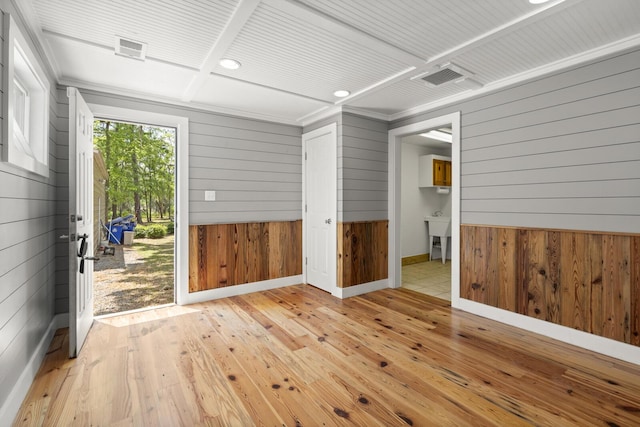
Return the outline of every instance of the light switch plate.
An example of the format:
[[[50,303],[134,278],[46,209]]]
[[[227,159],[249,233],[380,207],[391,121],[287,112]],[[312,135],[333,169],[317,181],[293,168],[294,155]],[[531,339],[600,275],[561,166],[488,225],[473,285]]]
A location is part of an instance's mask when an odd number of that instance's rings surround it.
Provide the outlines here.
[[[215,201],[216,199],[216,191],[205,191],[205,201]]]

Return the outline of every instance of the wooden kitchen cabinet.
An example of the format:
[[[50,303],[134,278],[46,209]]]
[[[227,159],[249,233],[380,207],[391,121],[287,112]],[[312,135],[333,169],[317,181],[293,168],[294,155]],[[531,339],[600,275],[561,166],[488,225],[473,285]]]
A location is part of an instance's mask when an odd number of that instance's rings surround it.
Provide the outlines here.
[[[452,185],[452,168],[451,159],[448,157],[436,155],[425,155],[419,157],[419,187],[448,187]]]
[[[445,166],[445,174],[444,172],[445,177],[444,182],[444,186],[452,186],[452,162],[450,161],[445,161],[444,168]]]
[[[445,167],[445,160],[435,159],[433,161],[433,186],[446,186]]]

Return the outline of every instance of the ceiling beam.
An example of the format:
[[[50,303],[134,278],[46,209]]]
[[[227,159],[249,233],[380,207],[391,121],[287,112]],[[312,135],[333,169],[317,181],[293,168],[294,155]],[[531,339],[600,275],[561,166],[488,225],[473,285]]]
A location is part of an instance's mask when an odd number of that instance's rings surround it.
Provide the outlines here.
[[[217,78],[220,78],[238,82],[251,86],[258,87],[272,91],[289,95],[302,99],[308,100],[324,104],[331,106],[333,103],[329,101],[305,95],[300,93],[278,88],[247,80],[242,79],[227,75],[214,73]]]
[[[106,45],[67,35],[51,31],[45,29],[41,32],[45,36],[45,40],[49,40],[51,38],[57,38],[70,41],[87,46],[90,46],[94,48],[104,50],[115,54],[115,49],[113,45]],[[198,69],[190,66],[153,57],[151,56],[146,56],[143,62],[153,62],[165,64],[174,67],[191,71],[198,72]],[[60,75],[59,78],[63,78],[65,76]]]
[[[130,90],[108,85],[93,83],[86,81],[63,77],[58,83],[63,86],[70,86],[75,87],[84,91],[92,91],[104,97],[107,93],[138,101],[142,100],[160,104],[165,106],[169,105],[174,108],[181,109],[185,111],[207,111],[213,113],[252,119],[276,123],[297,126],[301,126],[298,122],[290,117],[266,113],[260,113],[253,111],[207,104],[203,104],[191,101],[185,102],[169,97]]]
[[[335,105],[344,105],[392,85],[401,81],[426,72],[436,66],[450,61],[456,57],[496,39],[504,37],[511,33],[578,3],[583,0],[554,0],[528,13],[465,42],[455,47],[430,58],[414,69],[406,70],[388,78],[380,81],[353,93],[349,96],[336,101]]]
[[[411,69],[424,63],[425,59],[405,51],[400,48],[336,19],[322,12],[298,2],[294,2],[290,0],[263,0],[264,3],[297,19],[327,31],[339,38],[349,41],[374,51],[387,58],[391,58],[406,65]]]
[[[640,46],[640,33],[632,36],[567,57],[532,69],[491,82],[477,90],[464,92],[443,98],[414,107],[408,109],[388,116],[388,121],[394,121],[422,113],[431,110],[455,103],[458,103],[472,96],[488,93],[522,82],[562,70],[600,58]]]
[[[193,77],[182,97],[182,102],[187,102],[191,101],[204,85],[209,75],[215,68],[220,60],[242,30],[244,26],[260,3],[260,0],[240,0],[234,12],[220,35],[207,54],[197,75]]]

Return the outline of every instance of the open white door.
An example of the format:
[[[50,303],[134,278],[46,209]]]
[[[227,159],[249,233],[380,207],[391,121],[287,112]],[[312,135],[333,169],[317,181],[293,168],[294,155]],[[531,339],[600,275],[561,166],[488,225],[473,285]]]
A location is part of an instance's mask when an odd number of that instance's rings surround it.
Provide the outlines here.
[[[305,270],[306,282],[331,293],[335,293],[337,280],[336,272],[337,260],[337,243],[336,225],[337,203],[337,128],[335,123],[303,135],[303,144],[305,160],[304,165],[304,201],[305,205],[304,220],[304,251],[306,259],[306,266]]]
[[[80,351],[93,322],[93,265],[92,258],[94,249],[93,222],[93,114],[76,88],[68,87],[67,92],[69,99],[69,252],[69,291],[70,357],[76,357]]]

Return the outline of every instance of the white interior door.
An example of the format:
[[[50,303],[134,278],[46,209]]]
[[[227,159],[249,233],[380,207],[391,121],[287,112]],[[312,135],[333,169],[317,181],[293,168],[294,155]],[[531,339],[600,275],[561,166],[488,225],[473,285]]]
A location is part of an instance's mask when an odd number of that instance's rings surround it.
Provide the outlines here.
[[[76,357],[80,351],[93,322],[93,265],[92,258],[94,254],[93,217],[93,114],[76,88],[68,88],[67,93],[69,100],[69,239],[69,287],[70,357]]]
[[[337,128],[335,123],[303,135],[303,148],[305,152],[304,173],[304,201],[305,205],[304,224],[304,248],[306,268],[305,270],[306,282],[331,293],[335,293],[337,280],[336,271],[337,238],[336,229],[337,199]]]

